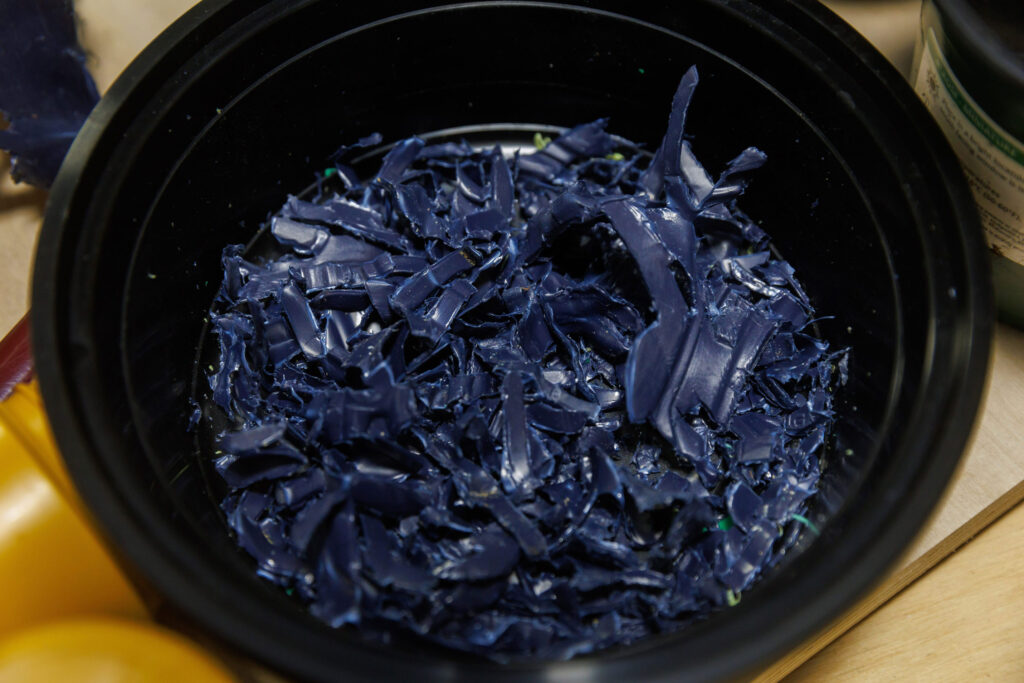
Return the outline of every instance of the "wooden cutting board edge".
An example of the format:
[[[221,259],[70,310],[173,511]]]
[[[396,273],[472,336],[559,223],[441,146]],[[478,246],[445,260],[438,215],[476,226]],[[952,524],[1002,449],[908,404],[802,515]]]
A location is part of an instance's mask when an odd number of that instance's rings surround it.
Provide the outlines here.
[[[899,567],[868,595],[829,626],[770,666],[753,679],[752,683],[777,683],[809,659],[841,636],[916,580],[956,551],[1000,517],[1024,500],[1024,481],[1020,481],[958,528],[908,563]],[[912,556],[914,547],[905,556]]]

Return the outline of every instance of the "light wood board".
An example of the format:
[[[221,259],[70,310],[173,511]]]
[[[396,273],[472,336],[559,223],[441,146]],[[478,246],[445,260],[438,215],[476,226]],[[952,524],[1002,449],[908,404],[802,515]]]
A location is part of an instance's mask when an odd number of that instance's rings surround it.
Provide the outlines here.
[[[866,681],[918,681],[930,683],[961,683],[965,681],[1024,681],[1024,647],[1020,641],[1024,630],[1024,576],[1020,570],[1024,561],[1024,506],[1017,506],[977,537],[788,676],[784,683],[858,683]]]
[[[6,334],[26,312],[28,306],[30,270],[36,237],[42,217],[46,193],[26,185],[14,185],[9,174],[9,161],[6,154],[0,152],[0,235],[0,263],[8,264],[0,271],[0,334]]]

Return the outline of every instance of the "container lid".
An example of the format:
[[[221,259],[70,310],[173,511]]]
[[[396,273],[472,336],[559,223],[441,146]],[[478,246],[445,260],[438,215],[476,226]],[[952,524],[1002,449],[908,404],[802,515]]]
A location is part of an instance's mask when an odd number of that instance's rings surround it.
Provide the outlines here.
[[[964,44],[964,48],[971,51],[976,59],[980,60],[996,79],[1006,81],[1011,85],[1024,91],[1024,3],[1017,0],[934,0],[935,4],[946,19],[946,30],[959,36]]]

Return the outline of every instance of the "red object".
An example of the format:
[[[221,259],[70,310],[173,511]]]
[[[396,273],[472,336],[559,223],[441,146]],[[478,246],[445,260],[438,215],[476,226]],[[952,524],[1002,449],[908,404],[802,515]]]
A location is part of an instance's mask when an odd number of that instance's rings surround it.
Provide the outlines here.
[[[27,312],[22,318],[0,342],[0,401],[6,400],[16,384],[30,380],[34,372],[31,351],[29,317]]]

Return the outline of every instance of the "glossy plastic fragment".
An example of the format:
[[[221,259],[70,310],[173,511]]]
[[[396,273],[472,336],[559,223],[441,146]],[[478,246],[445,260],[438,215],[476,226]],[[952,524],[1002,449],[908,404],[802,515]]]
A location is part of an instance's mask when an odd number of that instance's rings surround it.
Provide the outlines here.
[[[679,83],[664,139],[652,159],[607,131],[604,119],[575,127],[553,140],[538,137],[537,151],[510,156],[455,141],[431,145],[413,137],[389,148],[376,173],[361,179],[342,162],[352,149],[381,144],[379,135],[338,150],[334,174],[320,176],[316,201],[291,197],[269,225],[279,256],[258,263],[244,260],[240,246],[224,250],[224,282],[210,316],[220,359],[209,375],[210,395],[232,425],[218,435],[214,467],[229,488],[222,507],[241,547],[255,559],[258,573],[291,592],[332,627],[352,626],[371,639],[399,629],[435,643],[504,661],[522,656],[563,659],[675,629],[738,601],[793,545],[803,527],[816,531],[808,516],[832,419],[833,390],[847,380],[847,356],[813,335],[814,312],[790,265],[773,257],[764,233],[736,203],[765,154],[746,147],[714,178],[695,158],[683,125],[698,82],[694,68]]]

